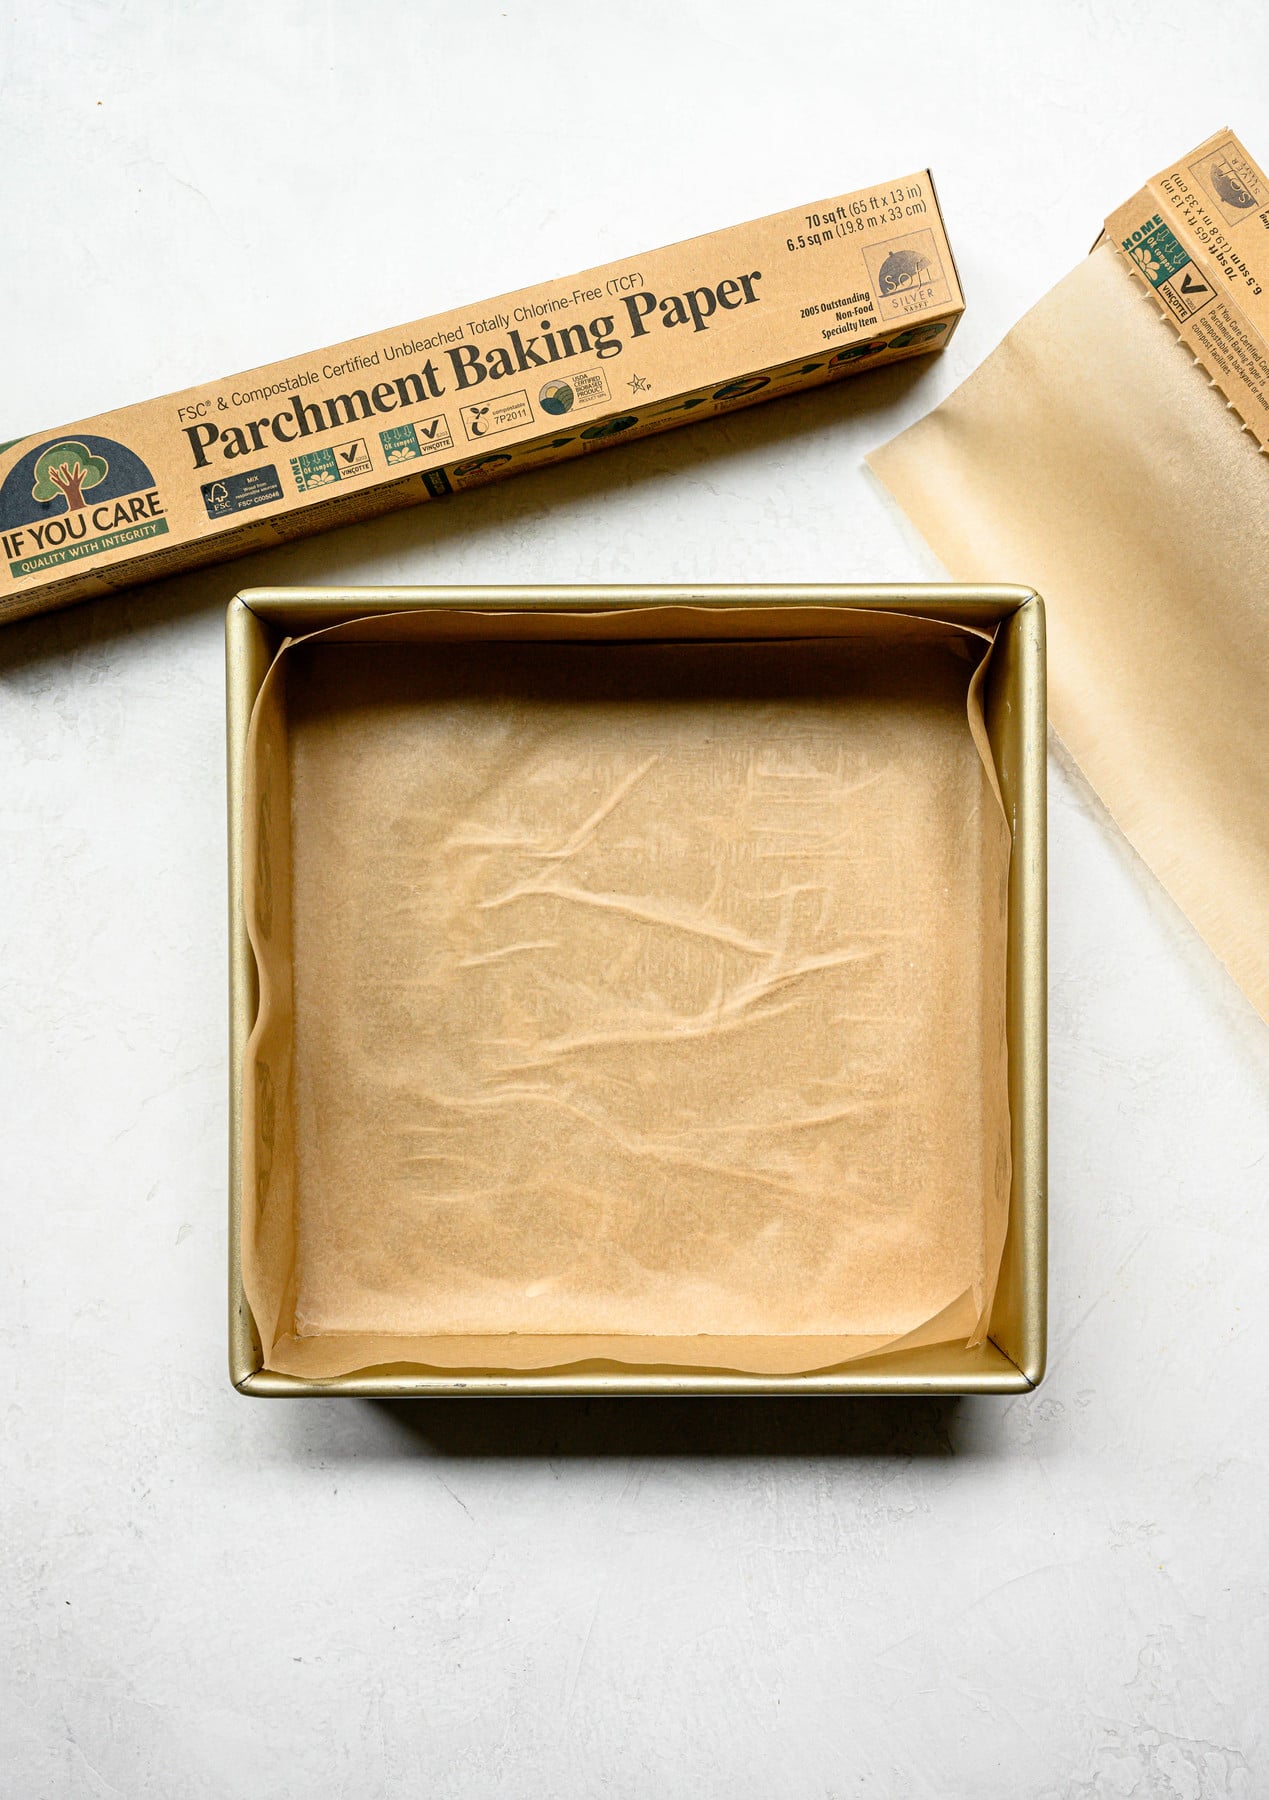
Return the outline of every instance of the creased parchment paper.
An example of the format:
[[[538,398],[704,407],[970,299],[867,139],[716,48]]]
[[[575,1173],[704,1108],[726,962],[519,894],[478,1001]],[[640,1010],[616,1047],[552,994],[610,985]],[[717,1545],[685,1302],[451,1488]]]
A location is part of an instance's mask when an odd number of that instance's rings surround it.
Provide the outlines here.
[[[1010,1183],[1003,992],[1008,838],[976,696],[988,643],[978,634],[917,620],[827,613],[817,639],[759,642],[417,642],[418,615],[339,628],[283,648],[258,698],[248,746],[246,911],[262,989],[245,1075],[243,1276],[270,1369],[319,1376],[401,1361],[441,1368],[553,1368],[584,1361],[777,1372],[823,1368],[897,1344],[982,1338],[1003,1244]]]
[[[929,416],[868,459],[955,578],[1026,581],[1044,596],[1047,612],[1050,715],[1053,723],[1127,836],[1225,963],[1254,1006],[1269,1020],[1269,463],[1106,242],[1031,311],[969,380]]]

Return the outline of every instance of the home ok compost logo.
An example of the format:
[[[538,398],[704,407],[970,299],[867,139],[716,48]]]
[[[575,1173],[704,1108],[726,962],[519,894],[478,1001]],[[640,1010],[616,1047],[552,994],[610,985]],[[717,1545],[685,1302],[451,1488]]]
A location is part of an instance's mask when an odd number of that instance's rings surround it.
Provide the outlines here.
[[[152,473],[137,455],[119,442],[88,433],[49,440],[26,453],[16,462],[0,486],[0,546],[14,578],[36,575],[52,567],[167,534],[169,527]]]

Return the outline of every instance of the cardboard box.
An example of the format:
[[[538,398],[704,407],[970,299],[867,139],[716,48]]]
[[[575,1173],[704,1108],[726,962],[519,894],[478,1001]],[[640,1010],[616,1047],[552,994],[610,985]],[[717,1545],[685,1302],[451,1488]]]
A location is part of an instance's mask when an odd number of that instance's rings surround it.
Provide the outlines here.
[[[929,171],[823,201],[90,419],[0,444],[0,622],[246,553],[821,383],[861,369],[942,348],[964,307]]]
[[[1043,608],[1027,589],[926,588],[487,589],[252,592],[233,602],[227,619],[228,662],[231,925],[231,1374],[240,1390],[255,1395],[354,1394],[390,1395],[1023,1392],[1040,1380],[1044,1358],[1045,1266],[1045,734]],[[526,653],[501,661],[513,670],[547,639],[555,652],[682,649],[669,663],[711,668],[740,645],[762,664],[804,643],[825,658],[824,641],[867,637],[899,649],[903,667],[915,627],[991,635],[992,650],[971,687],[971,719],[982,705],[978,755],[989,760],[1010,838],[1003,931],[1003,1022],[1007,1047],[1007,1229],[984,1342],[924,1341],[815,1372],[722,1373],[696,1345],[697,1367],[666,1367],[666,1359],[573,1359],[571,1367],[511,1367],[477,1356],[435,1367],[421,1357],[379,1355],[328,1378],[269,1369],[244,1282],[244,1166],[253,1143],[246,1224],[253,1235],[272,1202],[269,1186],[293,1129],[291,1080],[260,1046],[278,1020],[278,963],[256,960],[243,895],[253,892],[254,929],[276,934],[290,907],[290,825],[270,851],[266,820],[293,817],[266,788],[245,793],[249,724],[282,642],[340,627],[317,654],[348,659],[393,646],[383,663],[399,679],[397,649],[412,639],[461,651],[469,670],[510,647]],[[377,993],[373,937],[340,951],[346,993]],[[320,830],[338,860],[342,833],[331,787],[323,781]],[[381,1026],[368,1012],[362,1069],[383,1067]],[[369,1166],[353,1179],[372,1206],[368,1230],[378,1237],[380,1193]],[[425,1124],[406,1161],[436,1162],[434,1127]],[[337,1081],[337,1106],[359,1127],[369,1111]],[[320,1164],[333,1119],[319,1108],[311,1147]],[[433,1245],[426,1232],[409,1239],[410,1256],[426,1267]],[[594,805],[586,771],[578,771],[577,816]],[[345,666],[330,667],[338,712],[346,707]],[[322,915],[360,921],[359,910],[333,900]],[[281,768],[293,765],[288,724],[280,741]],[[321,1244],[327,1268],[339,1271],[342,1253]],[[414,1005],[416,970],[397,968]],[[389,819],[380,843],[398,843],[398,824]],[[505,1226],[497,1226],[488,1252],[496,1262]],[[252,1075],[244,1136],[244,1068]],[[264,968],[271,1009],[262,1006],[259,969]],[[386,901],[390,915],[402,890],[394,881]],[[684,1318],[684,1333],[700,1331],[699,1319]],[[260,738],[250,766],[259,771]],[[434,668],[435,651],[417,666]]]
[[[1263,449],[1269,445],[1269,180],[1232,132],[1225,129],[1155,177],[1107,220],[1105,233],[1195,359]]]

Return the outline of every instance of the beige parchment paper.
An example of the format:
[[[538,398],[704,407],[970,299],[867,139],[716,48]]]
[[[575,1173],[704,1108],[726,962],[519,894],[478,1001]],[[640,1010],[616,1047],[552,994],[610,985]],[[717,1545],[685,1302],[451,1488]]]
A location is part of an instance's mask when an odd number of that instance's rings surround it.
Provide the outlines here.
[[[1004,1030],[1005,910],[1009,841],[977,705],[987,643],[981,635],[924,621],[836,612],[811,639],[758,642],[417,642],[418,615],[339,628],[283,648],[258,698],[248,746],[246,911],[262,989],[244,1084],[244,1280],[270,1369],[319,1376],[401,1361],[441,1368],[553,1368],[585,1361],[767,1372],[823,1368],[897,1344],[982,1339],[1003,1245],[1010,1178]]]
[[[868,459],[950,572],[959,580],[1024,580],[1044,596],[1047,614],[1050,717],[1125,833],[1265,1018],[1269,1020],[1269,464],[1153,304],[1105,242],[1028,314],[988,359],[942,406]]]

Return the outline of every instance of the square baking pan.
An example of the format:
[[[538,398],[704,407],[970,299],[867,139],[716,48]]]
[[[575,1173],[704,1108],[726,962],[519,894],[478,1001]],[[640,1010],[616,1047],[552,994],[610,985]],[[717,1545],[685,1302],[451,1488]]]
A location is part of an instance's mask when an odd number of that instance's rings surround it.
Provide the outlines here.
[[[434,588],[248,591],[231,602],[227,618],[228,785],[230,908],[230,1372],[240,1392],[265,1397],[332,1395],[395,1397],[481,1396],[930,1394],[1026,1392],[1040,1380],[1044,1367],[1046,1290],[1046,1176],[1045,663],[1043,603],[1029,590],[1015,587],[797,586]],[[246,746],[253,707],[276,654],[286,641],[356,620],[426,612],[433,630],[448,617],[480,622],[477,634],[512,642],[549,636],[583,642],[614,635],[611,620],[620,615],[616,636],[633,641],[709,638],[708,612],[726,614],[726,639],[776,641],[806,636],[811,609],[825,608],[933,620],[993,634],[982,694],[983,720],[1011,834],[1006,925],[1006,1021],[1011,1173],[1007,1233],[985,1341],[973,1347],[957,1342],[898,1348],[813,1373],[759,1375],[706,1370],[588,1364],[532,1371],[387,1363],[321,1379],[268,1370],[243,1283],[242,1208],[243,1073],[246,1049],[259,1005],[258,976],[244,908]]]

